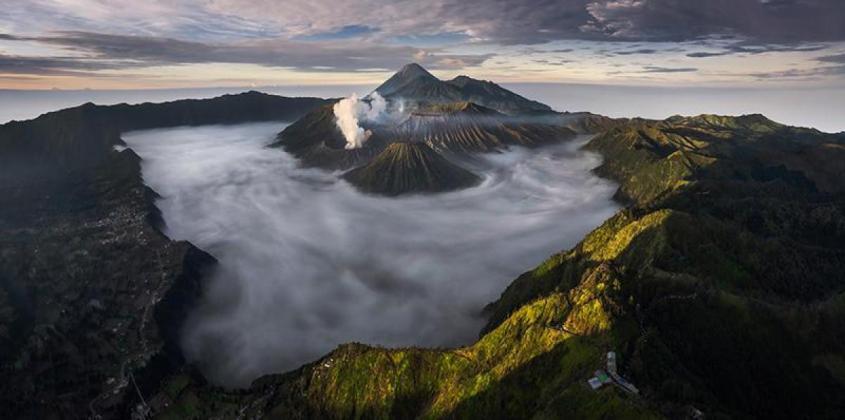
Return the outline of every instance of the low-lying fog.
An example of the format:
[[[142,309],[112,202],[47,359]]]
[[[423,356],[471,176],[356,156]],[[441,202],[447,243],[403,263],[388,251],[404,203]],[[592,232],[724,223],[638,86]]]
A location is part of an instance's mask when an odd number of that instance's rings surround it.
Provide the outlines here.
[[[484,156],[485,181],[478,187],[453,193],[392,199],[363,195],[332,173],[298,167],[296,160],[281,150],[264,148],[284,126],[278,123],[153,130],[125,134],[124,139],[143,159],[143,177],[162,197],[158,203],[168,225],[166,233],[172,238],[188,240],[214,255],[220,262],[201,305],[190,318],[182,344],[188,358],[197,363],[213,382],[228,386],[245,386],[260,375],[290,370],[320,357],[341,343],[355,341],[388,346],[452,346],[472,343],[485,321],[480,315],[483,306],[497,298],[511,280],[557,251],[570,247],[618,208],[611,200],[615,186],[589,173],[599,162],[598,156],[577,150],[585,139],[538,150],[515,149],[507,153]]]

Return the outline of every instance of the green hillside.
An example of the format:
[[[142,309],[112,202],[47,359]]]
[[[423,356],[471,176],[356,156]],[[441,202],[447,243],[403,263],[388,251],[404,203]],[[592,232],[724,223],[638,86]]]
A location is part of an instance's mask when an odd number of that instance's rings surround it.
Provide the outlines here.
[[[845,413],[845,305],[845,220],[841,164],[845,161],[845,138],[812,130],[787,127],[755,115],[738,117],[703,116],[659,121],[632,120],[594,138],[586,147],[603,155],[606,161],[596,172],[620,182],[618,198],[630,204],[577,244],[516,279],[486,310],[490,320],[476,344],[458,349],[385,349],[357,344],[343,345],[325,357],[294,372],[261,378],[247,391],[233,393],[206,386],[185,376],[170,379],[180,385],[172,393],[158,395],[162,418],[175,418],[189,412],[202,419],[213,414],[234,418],[236,413],[276,418],[689,418],[700,410],[709,418],[841,418]],[[620,372],[641,390],[637,396],[613,386],[592,391],[586,383],[611,349],[620,355]]]

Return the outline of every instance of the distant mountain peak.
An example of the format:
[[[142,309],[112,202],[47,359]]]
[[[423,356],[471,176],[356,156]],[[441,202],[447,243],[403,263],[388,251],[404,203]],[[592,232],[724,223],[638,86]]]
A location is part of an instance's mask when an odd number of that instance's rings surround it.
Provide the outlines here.
[[[397,75],[401,75],[405,77],[413,78],[416,77],[423,77],[436,78],[422,66],[416,63],[409,63],[402,67],[398,73],[397,71]]]
[[[406,65],[375,90],[384,97],[400,97],[407,100],[430,104],[447,103],[463,101],[469,101],[497,111],[512,114],[544,112],[552,112],[551,108],[544,104],[527,99],[490,81],[474,79],[463,74],[447,81],[442,81],[434,76],[417,63],[411,63]]]
[[[469,84],[475,83],[478,84],[485,84],[496,85],[492,81],[476,79],[466,75],[460,75],[446,82],[454,85],[459,87],[463,87]]]
[[[709,114],[704,114],[700,115],[687,117],[683,116],[673,116],[664,121],[669,123],[693,126],[712,129],[727,130],[737,130],[741,129],[759,132],[764,131],[774,131],[783,127],[783,125],[772,120],[761,114],[750,114],[738,116],[729,116]]]
[[[393,95],[412,85],[433,85],[442,82],[417,63],[409,63],[403,67],[375,90],[383,96],[388,96]]]
[[[443,83],[454,86],[461,91],[463,100],[479,103],[483,106],[507,113],[534,112],[553,112],[550,107],[542,103],[528,99],[509,90],[491,81],[475,79],[465,75],[461,75]]]

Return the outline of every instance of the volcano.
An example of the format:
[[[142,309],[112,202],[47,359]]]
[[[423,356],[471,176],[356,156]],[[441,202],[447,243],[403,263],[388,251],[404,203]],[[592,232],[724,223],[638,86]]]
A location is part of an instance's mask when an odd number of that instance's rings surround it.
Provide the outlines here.
[[[445,154],[437,157],[447,160],[446,155],[500,152],[514,146],[536,147],[568,140],[583,132],[590,132],[613,123],[610,119],[584,113],[557,113],[546,105],[530,100],[488,81],[480,81],[463,75],[448,81],[441,81],[417,64],[408,64],[373,91],[385,99],[388,117],[358,117],[360,128],[371,133],[361,147],[351,147],[338,127],[333,103],[315,109],[279,133],[273,146],[282,147],[307,166],[346,171],[367,166],[393,143],[425,143],[432,152]],[[349,179],[363,191],[398,195],[405,186],[409,192],[449,190],[453,183],[447,182],[444,188],[424,188],[397,179],[383,181],[389,188],[365,182],[377,182],[371,177],[361,177],[359,171]],[[378,172],[385,176],[406,176],[408,171],[425,167],[412,162],[399,163],[403,171],[383,170]],[[392,154],[392,159],[409,159],[417,155],[409,153]],[[408,177],[425,179],[428,174]],[[472,183],[462,182],[454,185],[466,186]]]
[[[525,114],[554,112],[549,106],[523,97],[492,82],[479,80],[463,75],[447,81],[441,81],[415,62],[405,66],[375,90],[385,98],[399,98],[419,104],[439,104],[455,102],[471,102],[508,114]]]
[[[393,196],[409,193],[428,193],[450,191],[472,186],[480,183],[480,178],[471,172],[449,161],[425,143],[396,142],[391,144],[368,164],[345,173],[344,178],[364,192]]]
[[[462,91],[456,87],[441,81],[418,64],[413,63],[406,65],[376,89],[379,94],[386,98],[399,98],[412,101],[422,102],[445,103],[462,100]]]

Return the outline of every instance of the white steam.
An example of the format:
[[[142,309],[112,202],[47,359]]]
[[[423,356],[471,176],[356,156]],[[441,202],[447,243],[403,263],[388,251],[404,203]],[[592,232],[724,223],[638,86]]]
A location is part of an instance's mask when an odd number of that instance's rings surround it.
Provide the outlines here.
[[[357,94],[353,93],[350,97],[342,99],[335,104],[333,108],[336,124],[347,141],[346,149],[354,149],[361,148],[373,133],[369,130],[366,130],[360,126],[360,121],[378,121],[382,115],[386,112],[387,106],[386,100],[377,92],[373,92],[364,98],[358,98]]]
[[[220,263],[205,285],[203,299],[186,324],[182,344],[185,354],[215,384],[244,387],[260,375],[287,371],[318,358],[342,343],[356,341],[389,346],[451,346],[472,343],[485,321],[480,312],[517,276],[559,250],[568,248],[617,210],[611,198],[615,187],[589,172],[600,162],[595,155],[578,150],[578,142],[532,150],[516,148],[504,153],[479,156],[478,172],[486,177],[478,187],[445,194],[384,198],[361,194],[332,172],[302,167],[283,150],[264,148],[282,127],[276,123],[247,125],[182,128],[132,133],[122,138],[141,156],[144,181],[164,197],[158,201],[171,238],[190,241],[215,256]]]

